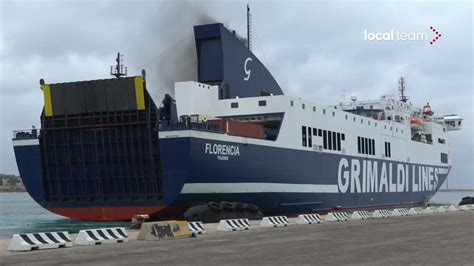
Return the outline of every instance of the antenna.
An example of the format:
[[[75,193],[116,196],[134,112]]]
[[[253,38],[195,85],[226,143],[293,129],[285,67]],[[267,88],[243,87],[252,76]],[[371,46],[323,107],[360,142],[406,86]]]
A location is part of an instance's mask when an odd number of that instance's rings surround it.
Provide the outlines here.
[[[408,99],[408,98],[405,94],[406,88],[405,83],[405,79],[402,77],[400,77],[399,80],[399,87],[400,101],[406,103]]]
[[[250,51],[252,51],[251,34],[252,33],[251,26],[251,16],[249,4],[247,4],[247,46]]]
[[[117,78],[119,78],[123,76],[127,76],[127,67],[124,66],[123,61],[123,54],[117,53],[116,64],[115,66],[111,66],[110,69],[110,75],[114,76]]]

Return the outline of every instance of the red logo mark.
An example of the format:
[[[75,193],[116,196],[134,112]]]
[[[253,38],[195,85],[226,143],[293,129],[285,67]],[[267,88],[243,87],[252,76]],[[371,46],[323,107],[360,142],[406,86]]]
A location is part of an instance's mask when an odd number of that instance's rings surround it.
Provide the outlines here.
[[[438,39],[442,37],[442,35],[432,26],[430,26],[430,28],[436,36],[434,37],[430,43],[430,45],[431,45],[437,41]]]

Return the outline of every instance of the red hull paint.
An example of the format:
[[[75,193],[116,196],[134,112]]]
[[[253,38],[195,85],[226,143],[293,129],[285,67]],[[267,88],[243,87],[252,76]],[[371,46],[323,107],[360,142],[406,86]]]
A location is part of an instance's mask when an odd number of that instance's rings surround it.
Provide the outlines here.
[[[161,206],[131,206],[109,207],[81,207],[59,208],[48,208],[48,210],[59,215],[82,221],[129,221],[134,215],[139,214],[147,214],[151,216],[161,211],[167,207],[163,205]]]

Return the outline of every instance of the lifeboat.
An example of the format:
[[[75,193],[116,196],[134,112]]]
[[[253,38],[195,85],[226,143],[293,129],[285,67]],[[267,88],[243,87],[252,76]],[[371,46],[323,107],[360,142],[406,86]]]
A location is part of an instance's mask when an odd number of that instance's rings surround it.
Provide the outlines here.
[[[411,128],[412,130],[417,131],[422,131],[424,124],[424,123],[421,119],[413,117],[410,122]]]
[[[435,113],[432,110],[430,105],[429,104],[428,102],[423,108],[423,114],[427,116],[431,116]]]

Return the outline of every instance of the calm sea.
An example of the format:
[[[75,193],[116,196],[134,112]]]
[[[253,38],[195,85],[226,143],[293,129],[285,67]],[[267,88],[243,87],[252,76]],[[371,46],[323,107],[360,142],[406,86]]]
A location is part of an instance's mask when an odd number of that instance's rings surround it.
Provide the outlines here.
[[[129,227],[131,223],[127,222],[102,223],[100,222],[83,222],[71,220],[71,219],[56,215],[42,208],[30,197],[28,193],[0,193],[0,239],[4,239],[11,238],[14,233],[42,232],[55,231],[67,231],[70,233],[76,233],[82,229],[86,229],[110,227],[121,226]]]
[[[129,227],[131,223],[127,222],[99,223],[101,222],[84,222],[76,221],[53,214],[41,207],[32,200],[28,193],[0,193],[0,239],[6,239],[11,238],[14,233],[42,232],[47,231],[59,231],[63,230],[72,233],[76,233],[82,229],[101,228],[119,226]],[[435,204],[458,204],[463,196],[474,196],[474,191],[443,191],[436,194],[431,201]]]

